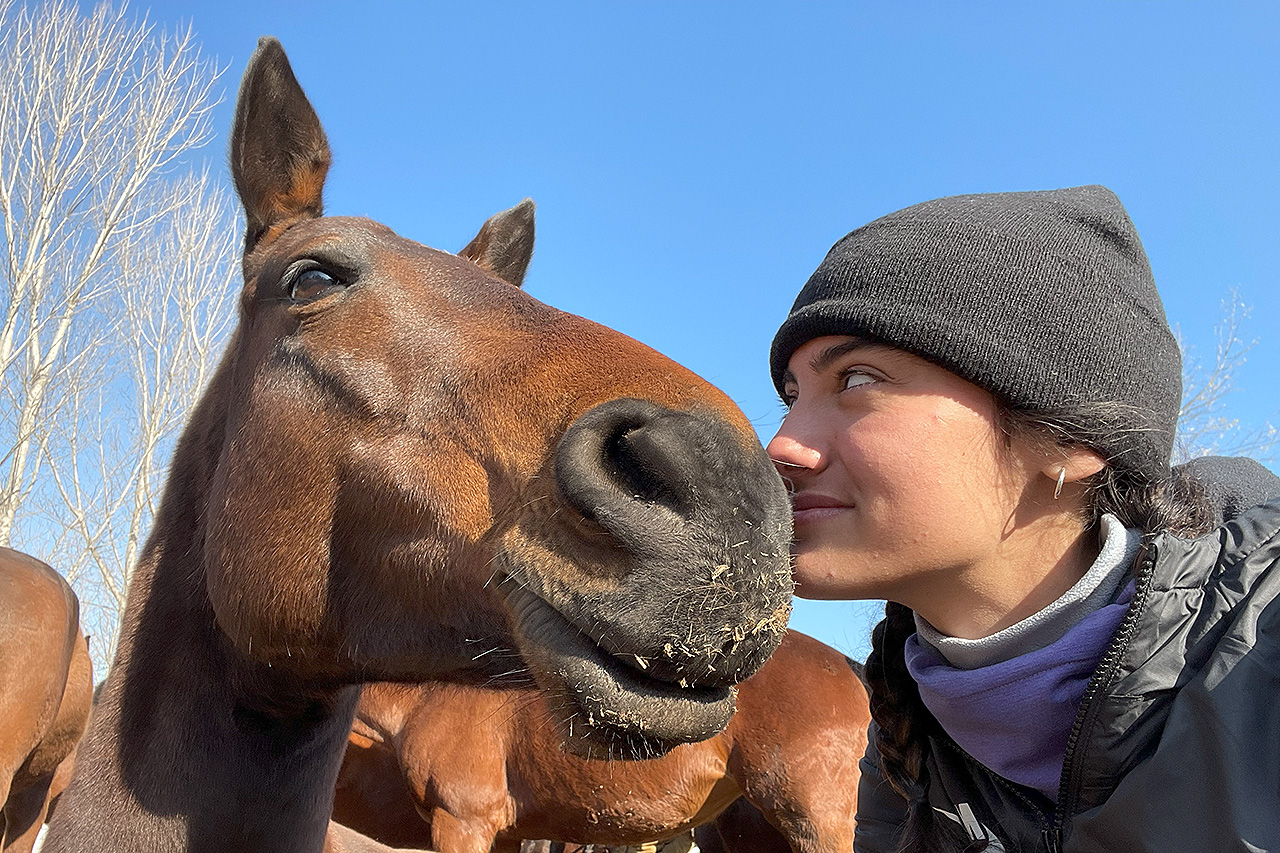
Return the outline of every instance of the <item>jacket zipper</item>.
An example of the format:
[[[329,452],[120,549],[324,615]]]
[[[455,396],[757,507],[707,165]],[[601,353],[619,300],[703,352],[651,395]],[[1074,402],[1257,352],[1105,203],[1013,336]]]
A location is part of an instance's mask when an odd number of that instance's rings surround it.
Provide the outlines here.
[[[1023,803],[1034,814],[1049,853],[1059,853],[1053,826],[1043,810],[1012,782],[993,772],[968,754],[942,731],[940,741],[960,756],[970,768],[971,772],[983,774],[997,785],[1010,793]]]
[[[1109,685],[1134,634],[1145,609],[1146,601],[1153,583],[1157,549],[1153,540],[1148,540],[1135,561],[1140,567],[1137,573],[1134,599],[1111,644],[1088,684],[1069,735],[1059,787],[1060,796],[1052,832],[1046,832],[1046,843],[1051,853],[1058,853],[1061,848],[1066,820],[1074,810],[1076,795],[1076,763],[1078,742],[1096,715],[1096,696],[1104,687]]]

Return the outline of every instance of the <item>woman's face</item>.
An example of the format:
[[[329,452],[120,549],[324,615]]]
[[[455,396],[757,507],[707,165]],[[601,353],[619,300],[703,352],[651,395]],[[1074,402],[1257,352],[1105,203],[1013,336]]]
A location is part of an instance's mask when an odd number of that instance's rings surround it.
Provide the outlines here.
[[[1006,560],[1022,503],[1031,490],[1053,489],[1041,470],[1045,461],[1027,442],[1007,439],[998,427],[996,402],[990,393],[940,367],[904,351],[842,335],[812,339],[794,352],[784,382],[789,411],[767,450],[793,488],[795,570],[799,596],[824,599],[886,598],[919,608],[922,596],[936,596],[956,583],[981,586],[993,561]]]

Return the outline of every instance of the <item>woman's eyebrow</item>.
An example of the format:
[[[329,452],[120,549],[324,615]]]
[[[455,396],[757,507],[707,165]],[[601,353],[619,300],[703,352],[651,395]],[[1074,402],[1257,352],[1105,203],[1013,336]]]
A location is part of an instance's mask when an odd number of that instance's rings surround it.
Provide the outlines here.
[[[861,349],[880,346],[859,338],[851,338],[823,349],[809,363],[811,369],[816,373],[821,373],[830,367],[833,362],[850,352]]]

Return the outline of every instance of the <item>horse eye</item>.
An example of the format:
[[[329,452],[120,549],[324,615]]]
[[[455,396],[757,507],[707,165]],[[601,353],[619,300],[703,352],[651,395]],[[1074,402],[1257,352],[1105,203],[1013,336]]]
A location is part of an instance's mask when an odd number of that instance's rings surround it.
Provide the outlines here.
[[[336,277],[322,269],[314,268],[304,270],[294,276],[290,285],[290,298],[297,301],[312,301],[344,285]]]

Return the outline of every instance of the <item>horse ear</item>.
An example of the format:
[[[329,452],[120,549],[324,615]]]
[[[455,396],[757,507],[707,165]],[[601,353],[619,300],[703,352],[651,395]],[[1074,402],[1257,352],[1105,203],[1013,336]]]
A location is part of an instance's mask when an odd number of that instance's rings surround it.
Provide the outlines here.
[[[251,251],[271,226],[290,219],[319,217],[323,212],[322,189],[331,158],[326,136],[315,112],[296,79],[279,40],[263,36],[249,63],[239,90],[231,143],[231,168],[236,189],[244,207],[247,221],[245,251]]]
[[[516,287],[521,287],[533,253],[535,230],[534,219],[535,203],[527,198],[516,206],[496,214],[485,222],[474,239],[459,252],[459,256],[468,259]]]

